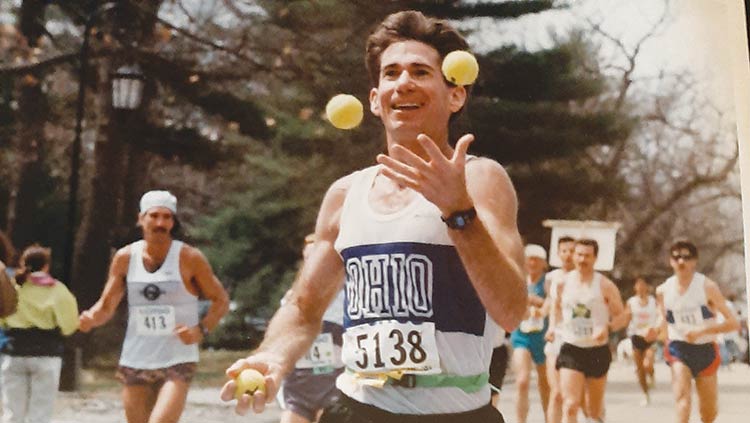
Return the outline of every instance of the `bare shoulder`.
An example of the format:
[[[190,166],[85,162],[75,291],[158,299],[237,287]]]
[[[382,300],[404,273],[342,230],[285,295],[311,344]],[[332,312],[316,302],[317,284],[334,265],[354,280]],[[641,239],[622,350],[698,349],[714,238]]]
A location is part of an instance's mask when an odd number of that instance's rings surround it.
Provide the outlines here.
[[[318,240],[331,239],[335,239],[338,233],[340,218],[346,196],[352,186],[353,182],[357,176],[357,171],[338,179],[333,182],[326,192],[321,205],[316,224],[316,237]]]
[[[496,186],[498,182],[503,184],[512,189],[512,184],[509,175],[503,166],[496,161],[489,158],[481,157],[477,157],[468,161],[466,167],[466,172],[467,182],[470,186],[479,184],[481,186],[485,185],[492,186]]]
[[[112,259],[111,270],[115,273],[122,274],[126,274],[129,265],[131,253],[131,245],[126,245],[116,251]]]
[[[722,294],[718,284],[714,281],[707,277],[706,276],[704,284],[704,288],[706,292],[709,297],[718,298],[723,298],[723,294]]]
[[[341,202],[342,204],[345,197],[352,185],[354,180],[357,175],[357,171],[349,174],[338,179],[331,184],[327,191],[325,195],[325,199],[329,201]]]
[[[206,257],[200,249],[191,245],[184,243],[180,251],[180,259],[181,261],[192,265],[208,263],[208,261]]]
[[[483,209],[487,213],[500,217],[501,221],[511,226],[515,226],[517,210],[517,199],[515,190],[505,169],[497,162],[491,159],[479,157],[469,161],[466,167],[466,182],[469,193],[478,210]]]
[[[605,292],[610,295],[614,294],[616,292],[619,296],[619,291],[615,283],[610,279],[606,276],[600,273],[601,277],[601,281],[602,287],[603,287]]]

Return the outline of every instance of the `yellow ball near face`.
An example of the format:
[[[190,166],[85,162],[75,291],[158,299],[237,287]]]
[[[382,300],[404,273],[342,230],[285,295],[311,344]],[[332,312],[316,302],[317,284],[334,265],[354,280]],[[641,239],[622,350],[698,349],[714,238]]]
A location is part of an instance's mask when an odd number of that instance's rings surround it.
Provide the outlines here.
[[[461,50],[456,50],[446,55],[443,61],[441,69],[447,80],[454,84],[463,86],[473,84],[478,76],[479,68],[476,58],[469,52]]]
[[[326,116],[333,126],[340,129],[351,129],[359,125],[363,118],[363,107],[360,101],[354,96],[346,94],[339,94],[330,99],[326,106]]]
[[[244,369],[235,379],[236,387],[235,398],[240,399],[242,395],[246,393],[252,396],[257,390],[265,394],[265,385],[264,376],[258,371],[254,369]]]

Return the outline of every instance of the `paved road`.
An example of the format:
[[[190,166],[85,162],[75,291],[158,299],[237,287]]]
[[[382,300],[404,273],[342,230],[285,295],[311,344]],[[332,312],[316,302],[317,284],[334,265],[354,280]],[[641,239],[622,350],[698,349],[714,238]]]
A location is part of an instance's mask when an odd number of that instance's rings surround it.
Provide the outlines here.
[[[673,401],[669,383],[669,368],[661,362],[656,368],[656,385],[652,395],[652,405],[645,407],[639,406],[641,395],[630,363],[612,363],[606,399],[607,423],[671,423],[673,419]],[[90,394],[86,396],[76,393],[61,393],[58,397],[53,423],[111,423],[124,421],[124,416],[118,396],[111,394]],[[190,393],[186,410],[181,421],[189,423],[269,423],[278,421],[279,411],[275,406],[261,416],[252,415],[243,417],[233,414],[231,407],[218,400],[218,389],[194,388]],[[720,412],[716,423],[745,423],[750,421],[750,367],[736,363],[729,369],[721,369],[719,375],[720,397]],[[500,407],[508,422],[516,422],[514,408],[515,389],[510,375],[503,390]],[[531,408],[528,423],[544,423],[536,392],[532,388]],[[694,399],[692,422],[700,422]]]
[[[663,363],[658,363],[655,369],[656,375],[656,384],[651,395],[652,401],[649,406],[639,406],[642,397],[631,362],[614,362],[610,370],[605,401],[607,423],[672,423],[674,419],[674,402],[670,385],[669,367]],[[729,368],[722,368],[719,373],[719,414],[716,423],[750,423],[750,367],[743,364],[734,364]],[[505,384],[501,397],[500,408],[508,422],[516,422],[514,402],[516,392],[511,380]],[[528,423],[545,423],[539,399],[533,384]],[[697,410],[697,398],[693,394],[691,422],[701,422]]]

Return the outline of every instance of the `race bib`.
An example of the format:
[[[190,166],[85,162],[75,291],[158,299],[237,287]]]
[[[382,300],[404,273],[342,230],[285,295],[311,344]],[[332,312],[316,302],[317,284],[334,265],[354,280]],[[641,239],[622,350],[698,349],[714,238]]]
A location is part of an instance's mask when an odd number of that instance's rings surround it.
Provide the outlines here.
[[[674,310],[673,313],[675,324],[680,330],[688,330],[698,328],[703,325],[703,315],[700,307],[695,307],[693,308],[678,310]]]
[[[334,345],[333,338],[331,333],[322,333],[318,335],[313,344],[306,354],[297,362],[295,367],[299,369],[306,369],[327,367],[332,368],[334,365]]]
[[[175,327],[175,313],[174,306],[144,306],[134,307],[131,309],[134,313],[137,325],[136,335],[147,336],[156,336],[171,335]]]
[[[371,325],[365,324],[349,328],[344,333],[342,357],[344,364],[353,371],[363,373],[379,373],[397,370],[413,373],[431,374],[441,372],[439,356],[435,336],[435,327],[433,322],[425,322],[420,324],[408,323],[401,323],[394,321],[383,321]]]
[[[571,329],[574,336],[576,340],[584,341],[591,340],[593,333],[593,320],[589,318],[575,318],[571,320]]]

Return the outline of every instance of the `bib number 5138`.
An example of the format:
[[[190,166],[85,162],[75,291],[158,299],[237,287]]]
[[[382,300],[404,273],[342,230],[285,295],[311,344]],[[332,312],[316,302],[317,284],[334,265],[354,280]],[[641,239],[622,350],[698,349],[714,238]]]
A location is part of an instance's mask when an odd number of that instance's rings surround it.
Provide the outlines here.
[[[430,322],[418,324],[389,321],[376,323],[372,325],[366,324],[347,329],[344,338],[344,346],[342,356],[345,363],[350,369],[361,372],[379,372],[395,370],[408,370],[412,373],[436,373],[440,371],[438,354],[436,345],[434,323]]]

